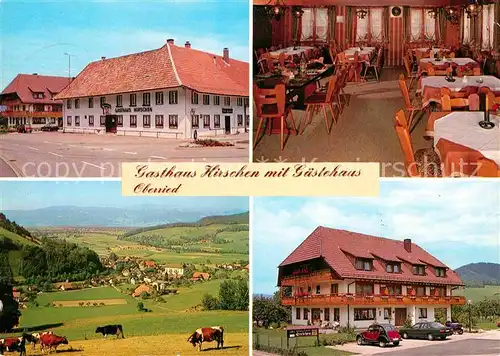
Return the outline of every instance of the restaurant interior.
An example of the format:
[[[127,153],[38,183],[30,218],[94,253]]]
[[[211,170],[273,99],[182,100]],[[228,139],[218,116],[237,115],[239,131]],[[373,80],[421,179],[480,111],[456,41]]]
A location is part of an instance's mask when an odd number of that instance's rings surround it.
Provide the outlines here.
[[[473,0],[253,0],[253,161],[261,162],[381,162],[381,176],[436,177],[499,177],[500,171],[500,1]]]

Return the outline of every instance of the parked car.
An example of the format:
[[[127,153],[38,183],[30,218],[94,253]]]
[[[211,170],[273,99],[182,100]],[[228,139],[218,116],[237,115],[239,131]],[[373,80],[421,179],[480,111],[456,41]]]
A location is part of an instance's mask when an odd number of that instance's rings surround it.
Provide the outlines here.
[[[18,125],[16,128],[17,132],[20,133],[30,133],[32,132],[32,128],[30,126],[24,125]]]
[[[48,124],[41,127],[41,131],[58,131],[59,129],[60,128],[56,125],[52,124]]]
[[[445,339],[449,336],[453,334],[453,330],[450,328],[445,326],[440,323],[436,322],[419,322],[409,328],[400,328],[399,332],[404,339],[412,338],[433,340],[437,338],[441,339]]]
[[[454,334],[458,334],[461,335],[465,332],[464,331],[462,324],[458,323],[450,322],[452,321],[447,321],[445,324],[446,327],[451,328]]]
[[[380,346],[380,347],[384,347],[391,344],[395,346],[398,346],[401,340],[402,340],[400,334],[393,325],[389,324],[371,324],[367,330],[359,333],[356,338],[357,345],[376,344]]]

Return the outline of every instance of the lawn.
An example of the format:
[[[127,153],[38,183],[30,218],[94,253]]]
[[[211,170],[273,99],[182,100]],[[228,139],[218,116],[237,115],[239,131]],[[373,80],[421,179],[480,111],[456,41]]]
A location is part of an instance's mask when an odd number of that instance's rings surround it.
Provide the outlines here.
[[[16,234],[9,231],[4,228],[0,227],[0,237],[4,237],[9,239],[14,242],[18,243],[22,245],[30,245],[34,246],[37,245],[33,242],[21,236]]]
[[[43,293],[38,296],[37,300],[40,305],[43,305],[49,302],[57,301],[70,300],[85,300],[106,299],[123,298],[127,298],[127,296],[121,293],[112,287],[99,287],[95,288],[90,288],[77,290],[63,291],[59,292]],[[132,301],[133,299],[131,296],[130,298]]]
[[[464,295],[467,299],[475,302],[483,300],[486,298],[493,298],[500,299],[500,286],[488,285],[482,288],[471,288],[467,287],[462,290],[454,291],[454,295],[458,295],[462,296]]]

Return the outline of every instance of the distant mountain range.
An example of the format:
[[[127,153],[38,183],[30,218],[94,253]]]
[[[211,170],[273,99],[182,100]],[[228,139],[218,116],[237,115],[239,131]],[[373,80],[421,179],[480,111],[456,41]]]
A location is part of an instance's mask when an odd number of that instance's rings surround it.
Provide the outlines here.
[[[459,275],[466,285],[471,286],[494,285],[500,285],[500,264],[494,263],[489,263],[483,262],[481,263],[474,263],[465,265],[455,270],[455,272]]]
[[[195,206],[192,210],[178,209],[174,207],[149,205],[141,205],[130,208],[94,207],[58,206],[29,210],[7,210],[2,212],[12,221],[29,228],[37,227],[92,226],[115,227],[140,227],[156,225],[179,222],[195,222],[207,216],[236,214],[245,212],[245,210],[230,209],[232,210],[215,209],[208,211],[197,210]]]

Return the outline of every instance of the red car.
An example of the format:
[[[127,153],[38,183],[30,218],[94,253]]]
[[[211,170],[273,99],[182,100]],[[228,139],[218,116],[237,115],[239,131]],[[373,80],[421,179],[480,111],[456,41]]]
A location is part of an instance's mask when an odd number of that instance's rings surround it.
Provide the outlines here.
[[[399,333],[392,324],[371,324],[367,330],[362,332],[357,335],[356,340],[358,345],[372,344],[376,344],[383,347],[390,345],[398,346],[402,339]]]

